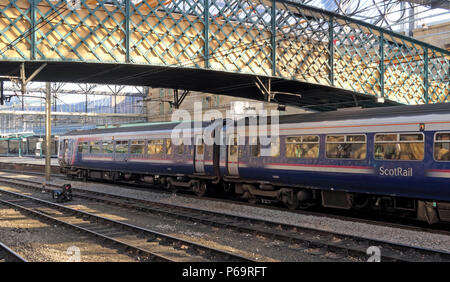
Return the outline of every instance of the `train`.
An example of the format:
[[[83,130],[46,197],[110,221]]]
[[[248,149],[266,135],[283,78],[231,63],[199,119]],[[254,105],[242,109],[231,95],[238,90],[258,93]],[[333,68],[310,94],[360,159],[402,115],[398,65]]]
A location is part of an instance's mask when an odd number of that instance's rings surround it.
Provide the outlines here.
[[[370,210],[407,215],[429,223],[450,222],[450,104],[445,104],[383,107],[279,116],[277,120],[277,134],[272,131],[273,117],[266,127],[256,126],[248,118],[246,122],[204,121],[193,126],[194,122],[173,122],[133,127],[98,129],[71,132],[61,136],[58,151],[58,159],[62,173],[75,178],[86,179],[101,179],[113,181],[140,181],[168,189],[187,189],[201,196],[213,191],[254,202],[272,203],[278,202],[291,209],[306,209],[316,206],[348,210]],[[180,127],[187,128],[191,127],[190,136],[173,139],[175,135],[182,136]],[[259,142],[264,135],[271,142]]]

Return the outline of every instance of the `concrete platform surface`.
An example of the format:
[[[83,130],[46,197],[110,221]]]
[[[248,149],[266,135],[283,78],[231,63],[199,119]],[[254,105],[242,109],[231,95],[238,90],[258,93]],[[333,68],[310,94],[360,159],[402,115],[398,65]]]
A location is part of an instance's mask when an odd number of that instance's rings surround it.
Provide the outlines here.
[[[1,163],[20,164],[24,164],[41,165],[45,165],[45,158],[41,158],[23,157],[0,157],[0,161]],[[52,158],[51,161],[51,166],[59,166],[58,161],[56,158]]]

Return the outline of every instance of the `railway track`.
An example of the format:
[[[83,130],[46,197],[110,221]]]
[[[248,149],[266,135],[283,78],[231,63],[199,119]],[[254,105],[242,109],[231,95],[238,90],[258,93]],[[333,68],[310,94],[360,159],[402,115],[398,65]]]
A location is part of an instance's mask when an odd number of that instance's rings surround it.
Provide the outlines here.
[[[282,240],[291,244],[299,244],[299,250],[313,250],[315,255],[321,255],[337,259],[347,257],[353,257],[360,260],[368,259],[368,247],[376,247],[381,250],[381,261],[450,261],[450,252],[432,250],[385,241],[346,235],[332,232],[269,221],[247,217],[236,216],[198,209],[121,196],[81,189],[73,188],[74,197],[90,200],[137,210],[204,224],[211,226],[232,229],[238,231],[266,237],[272,239]],[[43,189],[38,182],[26,180],[13,180],[0,177],[1,182],[39,190]]]
[[[379,215],[368,214],[360,211],[357,213],[352,213],[348,211],[336,210],[316,211],[318,210],[290,210],[285,207],[270,205],[259,203],[251,203],[237,199],[232,200],[221,197],[201,197],[203,199],[220,203],[229,203],[237,205],[256,207],[285,212],[297,213],[297,214],[336,219],[387,227],[397,228],[419,232],[424,232],[432,234],[437,234],[450,236],[450,225],[445,223],[435,224],[432,226],[427,225],[426,223],[407,218],[397,216]],[[147,191],[151,190],[153,192],[165,194],[172,194],[173,192],[151,187],[147,184],[116,182],[113,185],[121,187],[137,189],[143,189]],[[21,174],[41,176],[46,174],[39,172],[35,172],[21,171]],[[185,197],[198,199],[198,197],[182,190],[179,192]],[[65,178],[65,175],[59,174],[52,174],[52,177],[61,178]],[[16,171],[0,169],[0,172],[17,173]],[[106,182],[107,184],[111,184],[111,182]],[[105,183],[101,181],[98,183]]]
[[[230,261],[234,262],[251,261],[251,259],[217,249],[208,247],[172,236],[111,219],[86,212],[77,210],[58,204],[22,194],[0,189],[0,203],[11,207],[46,221],[48,221],[80,231],[96,237],[109,244],[138,257],[142,261],[182,261],[186,262],[191,261]]]
[[[0,242],[0,262],[27,262],[25,259],[4,244]]]

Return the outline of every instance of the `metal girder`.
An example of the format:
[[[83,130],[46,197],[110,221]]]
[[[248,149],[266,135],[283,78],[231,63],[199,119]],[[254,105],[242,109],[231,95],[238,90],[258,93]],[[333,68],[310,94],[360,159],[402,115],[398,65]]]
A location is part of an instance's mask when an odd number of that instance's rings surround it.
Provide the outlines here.
[[[112,84],[132,84],[159,87],[187,89],[193,91],[198,89],[183,87],[194,79],[201,89],[209,90],[209,82],[203,79],[205,72],[214,73],[217,77],[238,74],[242,77],[253,76],[249,80],[255,91],[259,87],[253,83],[257,78],[272,79],[289,84],[293,81],[306,87],[324,86],[325,92],[331,89],[350,91],[374,98],[383,97],[389,101],[407,104],[438,103],[450,102],[449,83],[448,79],[450,52],[373,25],[330,12],[285,0],[173,0],[135,1],[127,0],[93,1],[79,0],[79,7],[67,7],[66,1],[36,0],[13,0],[0,7],[0,46],[4,46],[0,51],[0,71],[10,72],[11,62],[24,62],[28,65],[47,63],[47,67],[33,78],[40,80],[90,82]],[[176,81],[169,79],[175,71],[180,72],[191,70],[190,77]],[[281,92],[296,92],[294,87],[286,91],[277,89]],[[168,80],[162,85],[161,77]],[[353,93],[348,98],[353,101]]]
[[[178,89],[175,89],[173,93],[174,93],[174,102],[173,100],[172,104],[175,109],[179,109],[179,108],[186,97],[190,92],[189,90],[184,90],[182,94],[181,92],[181,96],[179,96]]]
[[[407,2],[417,4],[424,6],[427,6],[433,8],[431,9],[435,9],[437,8],[450,10],[450,2],[447,0],[402,0],[400,1]]]

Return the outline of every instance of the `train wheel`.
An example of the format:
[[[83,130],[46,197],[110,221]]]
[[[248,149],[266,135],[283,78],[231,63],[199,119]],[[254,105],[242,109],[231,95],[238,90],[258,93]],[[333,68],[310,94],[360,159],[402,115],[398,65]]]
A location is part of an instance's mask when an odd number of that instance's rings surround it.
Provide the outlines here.
[[[293,210],[297,209],[298,205],[299,206],[298,202],[293,201],[295,202],[291,202],[285,203],[285,204],[288,209]]]
[[[175,192],[175,188],[172,183],[171,178],[167,177],[169,178],[167,178],[163,181],[162,181],[164,184],[164,186],[166,190],[171,192]]]
[[[284,204],[288,209],[293,210],[297,209],[299,205],[299,203],[295,195],[293,194],[292,194],[293,196],[286,199],[285,198]]]
[[[203,181],[196,185],[194,185],[193,190],[197,196],[201,197],[205,196],[208,190],[207,183]]]

